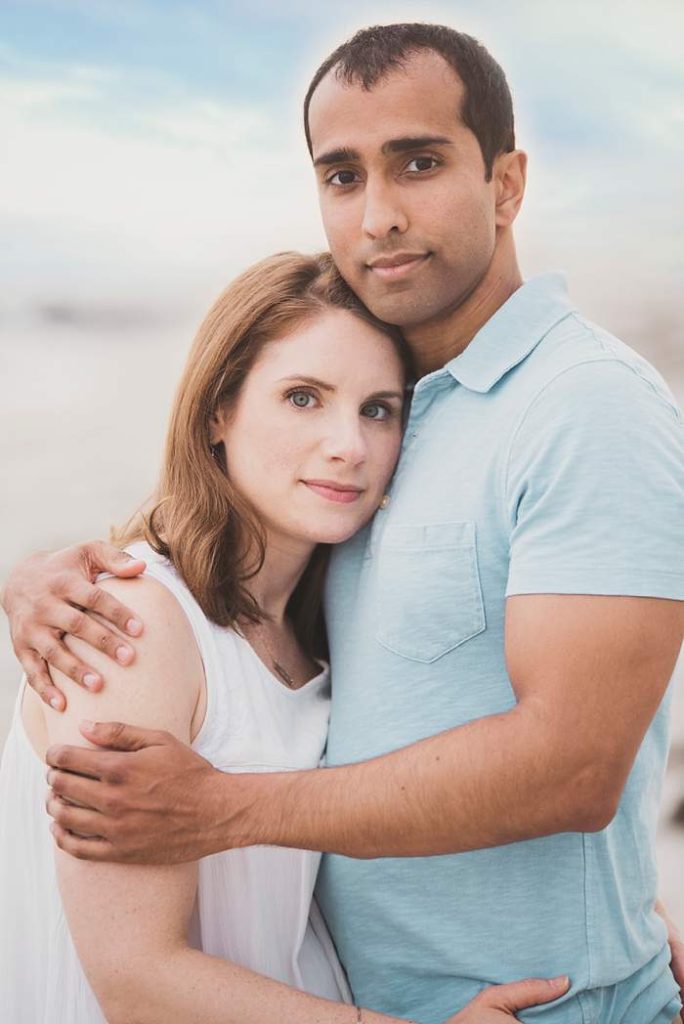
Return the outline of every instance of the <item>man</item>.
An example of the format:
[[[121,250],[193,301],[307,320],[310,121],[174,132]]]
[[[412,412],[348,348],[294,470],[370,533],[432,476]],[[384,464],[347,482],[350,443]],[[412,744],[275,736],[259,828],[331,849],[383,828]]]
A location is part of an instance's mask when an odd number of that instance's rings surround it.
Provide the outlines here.
[[[627,347],[579,317],[554,274],[523,284],[511,231],[524,194],[526,157],[515,148],[511,100],[502,70],[476,41],[440,26],[398,25],[365,30],[334,52],[314,76],[305,104],[305,122],[329,245],[342,275],[375,314],[402,327],[420,372],[388,507],[333,560],[327,594],[334,691],[327,770],[272,776],[222,776],[165,734],[107,724],[84,730],[86,737],[123,754],[62,748],[51,751],[52,812],[58,845],[77,856],[127,860],[190,859],[232,846],[262,843],[327,850],[318,894],[356,995],[366,1005],[433,1024],[489,983],[532,974],[570,974],[569,996],[522,1019],[642,1024],[670,1021],[679,1008],[663,923],[654,912],[654,824],[666,749],[668,685],[682,638],[684,496],[680,414],[658,374]],[[94,546],[36,559],[17,570],[4,595],[19,654],[38,691],[59,702],[41,665],[42,657],[82,683],[91,672],[57,638],[65,629],[127,660],[131,648],[77,610],[92,607],[125,630],[130,615],[82,579],[100,568],[128,575],[140,570],[106,548]]]

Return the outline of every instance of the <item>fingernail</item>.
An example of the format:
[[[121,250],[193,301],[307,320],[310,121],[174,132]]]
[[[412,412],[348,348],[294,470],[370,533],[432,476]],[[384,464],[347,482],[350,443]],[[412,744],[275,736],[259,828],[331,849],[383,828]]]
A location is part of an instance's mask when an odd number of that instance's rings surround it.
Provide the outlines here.
[[[569,978],[566,974],[562,976],[558,976],[549,980],[550,985],[555,988],[563,988],[569,986]]]
[[[133,651],[128,647],[120,644],[115,651],[115,656],[117,661],[122,664],[126,664],[133,658]]]
[[[49,702],[51,707],[56,710],[61,710],[63,705],[62,700],[58,697],[52,697]]]
[[[95,727],[95,723],[90,720],[82,720],[80,724],[82,728],[84,728],[89,731],[92,731]]]
[[[138,636],[142,631],[143,625],[141,621],[136,618],[130,618],[126,624],[125,629],[128,634],[132,636]]]
[[[86,687],[93,689],[97,687],[100,683],[100,679],[98,676],[91,673],[86,673],[83,678],[83,682]]]

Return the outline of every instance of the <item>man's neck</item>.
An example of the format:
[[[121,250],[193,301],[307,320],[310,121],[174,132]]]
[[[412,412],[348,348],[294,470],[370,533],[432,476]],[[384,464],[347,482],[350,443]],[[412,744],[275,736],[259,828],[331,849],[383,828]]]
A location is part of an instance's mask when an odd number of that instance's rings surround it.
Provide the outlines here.
[[[434,319],[404,330],[404,335],[413,353],[419,376],[423,376],[441,367],[464,351],[475,335],[522,284],[523,280],[514,251],[496,252],[484,276],[462,302],[454,309]]]

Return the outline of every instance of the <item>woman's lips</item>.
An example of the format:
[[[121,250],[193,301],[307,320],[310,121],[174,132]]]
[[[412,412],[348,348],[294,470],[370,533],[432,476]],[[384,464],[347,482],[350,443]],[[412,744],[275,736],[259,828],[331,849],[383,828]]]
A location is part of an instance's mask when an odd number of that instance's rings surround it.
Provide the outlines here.
[[[330,481],[308,480],[303,481],[308,488],[320,496],[330,501],[343,504],[348,504],[352,503],[358,499],[362,493],[361,489],[342,485],[338,485]]]

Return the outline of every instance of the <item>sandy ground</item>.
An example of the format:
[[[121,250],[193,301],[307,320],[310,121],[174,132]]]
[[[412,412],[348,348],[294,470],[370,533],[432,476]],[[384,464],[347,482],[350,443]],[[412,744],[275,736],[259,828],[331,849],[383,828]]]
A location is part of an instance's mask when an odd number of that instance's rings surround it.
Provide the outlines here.
[[[23,555],[40,548],[56,548],[90,536],[106,536],[110,522],[122,522],[152,488],[171,397],[193,329],[190,323],[169,324],[164,330],[138,327],[105,332],[99,324],[89,329],[62,324],[41,325],[27,321],[6,329],[0,351],[0,462],[4,484],[0,496],[0,579],[4,579],[10,566]],[[658,851],[661,894],[680,923],[684,926],[684,827],[675,827],[669,819],[673,810],[684,798],[684,660],[680,660],[673,712],[672,750],[662,806]],[[18,681],[18,667],[12,657],[4,617],[0,626],[0,745],[4,742]],[[684,392],[684,381],[670,381],[681,402]]]

